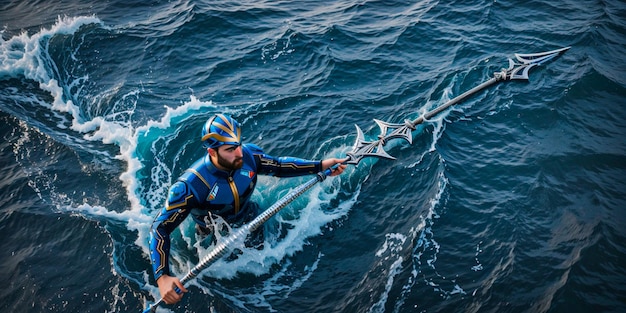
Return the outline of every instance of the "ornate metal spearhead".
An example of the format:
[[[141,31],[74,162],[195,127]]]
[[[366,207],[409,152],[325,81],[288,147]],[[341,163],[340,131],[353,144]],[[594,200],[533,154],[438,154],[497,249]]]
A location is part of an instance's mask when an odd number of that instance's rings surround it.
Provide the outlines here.
[[[503,69],[502,72],[494,73],[494,77],[498,79],[511,80],[517,79],[520,80],[529,80],[528,74],[529,70],[536,66],[541,65],[549,61],[570,49],[570,47],[563,48],[546,52],[530,54],[514,54],[517,62],[509,58],[509,69]]]
[[[453,99],[413,120],[407,120],[402,124],[390,123],[374,119],[374,120],[381,130],[377,140],[371,141],[366,141],[363,133],[359,126],[355,124],[357,131],[357,138],[352,151],[347,153],[348,159],[347,164],[358,164],[364,157],[374,157],[395,160],[395,158],[387,153],[384,149],[385,144],[392,139],[405,139],[410,144],[412,144],[412,131],[416,129],[416,125],[420,124],[443,111],[449,107],[459,102],[485,88],[492,85],[497,82],[512,80],[528,80],[528,72],[534,67],[549,61],[571,48],[569,47],[559,49],[546,52],[527,54],[515,54],[516,61],[509,59],[509,67],[499,72],[496,72],[492,78],[469,90]]]
[[[401,138],[406,140],[412,145],[412,132],[415,128],[410,121],[407,121],[403,124],[394,124],[385,122],[380,120],[374,119],[374,121],[380,126],[381,133],[376,141],[366,141],[363,133],[359,126],[355,125],[357,132],[357,139],[353,149],[351,152],[347,153],[349,159],[347,163],[350,164],[357,164],[365,157],[375,157],[395,160],[395,158],[386,152],[383,147],[390,139]]]

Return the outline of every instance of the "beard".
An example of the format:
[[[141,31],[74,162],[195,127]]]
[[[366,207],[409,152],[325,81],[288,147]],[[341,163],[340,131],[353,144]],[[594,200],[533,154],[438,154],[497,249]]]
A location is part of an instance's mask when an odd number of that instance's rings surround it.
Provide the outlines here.
[[[231,162],[230,162],[225,159],[221,157],[219,153],[217,153],[217,160],[219,165],[229,170],[237,170],[242,168],[243,164],[243,159],[241,158],[237,158]]]

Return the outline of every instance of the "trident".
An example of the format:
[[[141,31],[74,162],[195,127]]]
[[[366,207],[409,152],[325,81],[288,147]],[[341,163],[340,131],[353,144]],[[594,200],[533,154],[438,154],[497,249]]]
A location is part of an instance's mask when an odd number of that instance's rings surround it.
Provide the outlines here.
[[[529,80],[528,75],[529,70],[536,66],[541,65],[555,58],[571,48],[569,47],[540,53],[526,54],[515,54],[516,60],[509,59],[509,67],[499,72],[495,72],[492,78],[454,98],[442,105],[428,112],[413,120],[405,120],[404,124],[390,123],[374,119],[380,128],[381,133],[376,141],[366,141],[362,131],[356,124],[357,134],[357,139],[352,151],[348,153],[345,163],[357,165],[364,157],[373,157],[394,160],[396,158],[390,155],[383,149],[387,142],[393,139],[404,139],[412,145],[412,131],[416,129],[417,125],[426,121],[453,105],[458,103],[472,95],[498,82],[514,80]],[[243,226],[220,243],[181,279],[181,283],[184,285],[213,263],[230,251],[232,245],[236,242],[243,239],[250,233],[254,231],[283,208],[316,184],[325,180],[339,164],[318,173],[315,177],[299,186],[283,197],[249,223]],[[154,312],[163,301],[162,297],[143,311],[143,313]],[[176,291],[180,293],[179,289],[175,287]]]

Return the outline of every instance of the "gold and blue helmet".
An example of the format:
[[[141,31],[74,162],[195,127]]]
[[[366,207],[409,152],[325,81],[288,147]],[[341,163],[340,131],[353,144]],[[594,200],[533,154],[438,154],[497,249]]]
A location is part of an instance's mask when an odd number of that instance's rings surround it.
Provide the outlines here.
[[[204,148],[216,148],[223,145],[234,145],[238,146],[241,145],[241,135],[239,123],[231,117],[223,114],[217,114],[207,120],[202,130],[202,140]]]

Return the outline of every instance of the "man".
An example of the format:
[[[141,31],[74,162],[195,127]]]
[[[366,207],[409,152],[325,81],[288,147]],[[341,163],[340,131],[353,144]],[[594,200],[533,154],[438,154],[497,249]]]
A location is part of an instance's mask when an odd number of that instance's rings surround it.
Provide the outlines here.
[[[248,201],[255,188],[258,174],[270,175],[280,177],[291,177],[317,173],[339,163],[340,165],[332,172],[331,176],[340,175],[346,167],[343,159],[330,158],[322,161],[313,161],[287,157],[276,158],[265,154],[258,146],[251,144],[242,145],[239,123],[229,116],[218,114],[208,120],[202,130],[202,142],[208,153],[202,158],[196,161],[170,188],[165,206],[154,219],[150,234],[150,251],[154,274],[161,296],[166,304],[172,304],[181,300],[182,294],[187,291],[178,278],[170,275],[169,266],[170,234],[190,213],[201,233],[212,233],[212,216],[218,215],[230,224],[238,225],[251,220],[259,214],[252,203]],[[182,290],[180,294],[175,291],[175,286]]]

